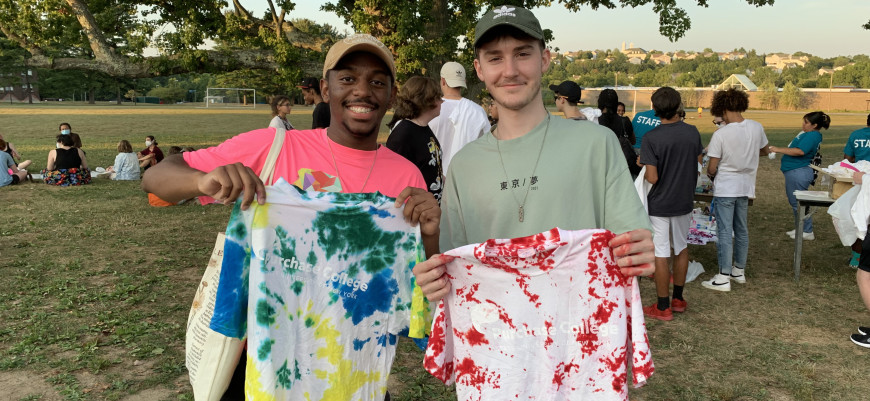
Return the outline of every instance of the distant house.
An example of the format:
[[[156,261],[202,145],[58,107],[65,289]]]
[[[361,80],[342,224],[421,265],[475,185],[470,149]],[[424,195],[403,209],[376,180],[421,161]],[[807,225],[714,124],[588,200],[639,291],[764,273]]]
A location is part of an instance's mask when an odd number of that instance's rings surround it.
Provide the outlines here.
[[[647,54],[648,52],[645,50],[641,48],[630,48],[620,51],[624,54],[629,58],[635,57],[639,57],[643,59]]]
[[[636,57],[631,57],[627,60],[630,64],[639,65],[643,63],[644,59],[640,57],[634,56]]]
[[[25,73],[15,74],[11,74],[0,76],[0,102],[28,102],[31,98],[33,102],[39,102],[41,101],[38,89],[36,85],[38,78],[36,70],[29,70]]]
[[[717,90],[725,90],[733,88],[738,89],[744,91],[754,91],[759,88],[745,75],[741,74],[732,74],[719,85],[717,86]]]
[[[829,74],[833,74],[835,70],[832,68],[823,68],[825,67],[818,69],[818,75],[820,76]]]
[[[789,54],[779,53],[774,53],[765,56],[765,64],[768,66],[780,71],[788,68],[803,67],[809,60],[809,56],[801,56],[795,57]]]
[[[719,60],[721,60],[720,54],[715,52],[705,52],[702,54],[701,55],[706,58],[714,57],[718,59]]]
[[[657,54],[650,56],[650,61],[654,63],[659,65],[664,64],[670,64],[672,60],[671,56],[667,54]]]
[[[742,52],[728,52],[724,53],[720,53],[720,60],[732,60],[732,61],[746,58],[746,54]]]

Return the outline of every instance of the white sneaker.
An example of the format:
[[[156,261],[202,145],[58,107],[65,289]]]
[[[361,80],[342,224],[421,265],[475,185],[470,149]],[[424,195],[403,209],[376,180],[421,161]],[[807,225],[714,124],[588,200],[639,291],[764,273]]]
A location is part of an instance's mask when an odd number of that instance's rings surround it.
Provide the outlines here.
[[[730,276],[730,280],[734,281],[741,284],[745,284],[746,280],[745,278],[744,271],[745,269],[738,268],[736,267],[732,267],[732,271]]]
[[[815,238],[813,231],[808,233],[804,232],[805,233],[802,233],[804,241],[805,240],[814,240]],[[794,239],[795,237],[795,230],[792,230],[785,233],[791,238]]]
[[[702,282],[702,286],[709,289],[726,292],[730,290],[730,277],[722,274],[716,274],[711,280]]]

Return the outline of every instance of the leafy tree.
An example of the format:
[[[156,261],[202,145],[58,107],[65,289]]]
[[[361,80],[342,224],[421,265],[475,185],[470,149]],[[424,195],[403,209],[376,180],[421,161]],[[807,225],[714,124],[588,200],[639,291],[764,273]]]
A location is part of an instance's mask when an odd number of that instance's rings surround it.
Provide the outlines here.
[[[304,23],[299,26],[284,17],[296,6],[289,0],[270,1],[270,12],[266,18],[256,18],[242,6],[239,0],[233,0],[233,10],[224,13],[225,0],[132,0],[19,0],[0,2],[0,33],[30,53],[33,65],[42,68],[60,70],[75,69],[99,72],[107,76],[132,78],[157,76],[189,71],[224,71],[242,68],[278,71],[306,69],[316,70],[316,57],[309,63],[302,57],[310,51],[319,52],[335,38],[333,29]],[[162,52],[159,56],[145,57],[143,51],[148,45],[156,47]],[[210,51],[201,49],[208,39],[219,45]]]
[[[795,85],[790,81],[788,81],[783,88],[780,98],[780,104],[792,110],[798,110],[804,108],[805,104],[805,100],[804,93]]]
[[[780,78],[778,74],[773,70],[769,68],[765,67],[760,67],[753,70],[751,77],[753,83],[760,87],[768,84],[772,86],[776,87]]]
[[[147,96],[157,97],[164,101],[168,103],[175,103],[184,99],[187,93],[185,89],[177,86],[173,87],[157,87],[151,90],[147,94]]]
[[[773,110],[777,109],[778,105],[778,101],[779,95],[778,88],[771,82],[767,82],[758,88],[762,90],[762,94],[760,98],[762,108]]]
[[[684,89],[678,91],[681,97],[684,108],[687,107],[691,107],[693,108],[699,106],[700,96],[699,92],[693,89]]]
[[[137,98],[141,95],[134,89],[132,89],[125,93],[124,97],[131,100],[135,106],[137,102]]]

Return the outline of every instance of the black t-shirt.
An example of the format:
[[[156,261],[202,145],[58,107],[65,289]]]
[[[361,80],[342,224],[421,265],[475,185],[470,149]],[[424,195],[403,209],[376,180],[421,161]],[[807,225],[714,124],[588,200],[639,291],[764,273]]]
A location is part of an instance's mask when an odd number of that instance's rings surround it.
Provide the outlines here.
[[[78,153],[78,149],[73,147],[69,149],[59,148],[56,149],[55,170],[77,168],[81,167],[82,161]]]
[[[603,113],[598,120],[600,125],[610,128],[618,137],[627,139],[630,144],[634,145],[636,141],[631,120],[626,117],[613,113]]]
[[[312,129],[322,128],[326,128],[330,125],[330,121],[331,117],[328,103],[324,102],[320,102],[315,106],[312,117],[313,116]]]
[[[415,164],[421,172],[430,192],[440,202],[441,198],[443,177],[442,164],[442,153],[440,144],[429,126],[420,126],[408,120],[400,120],[393,128],[386,143],[388,148]]]
[[[666,217],[680,216],[690,213],[693,207],[694,190],[697,184],[698,172],[698,157],[703,151],[700,135],[696,127],[682,122],[667,124],[662,124],[646,133],[643,138],[640,158],[642,164],[657,167],[658,181],[651,189],[648,195],[649,216]]]

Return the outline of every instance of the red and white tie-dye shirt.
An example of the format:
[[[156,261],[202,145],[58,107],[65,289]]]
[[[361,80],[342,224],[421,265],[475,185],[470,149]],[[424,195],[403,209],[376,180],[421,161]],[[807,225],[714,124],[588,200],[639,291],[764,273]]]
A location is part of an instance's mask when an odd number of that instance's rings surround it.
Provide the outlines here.
[[[642,386],[654,371],[636,278],[622,275],[612,256],[608,242],[615,235],[605,230],[569,231],[555,228],[550,231],[528,237],[467,245],[445,253],[458,257],[446,266],[453,290],[438,306],[424,363],[429,372],[447,384],[455,382],[458,400],[624,400],[628,398],[627,367],[631,361],[634,386]]]

